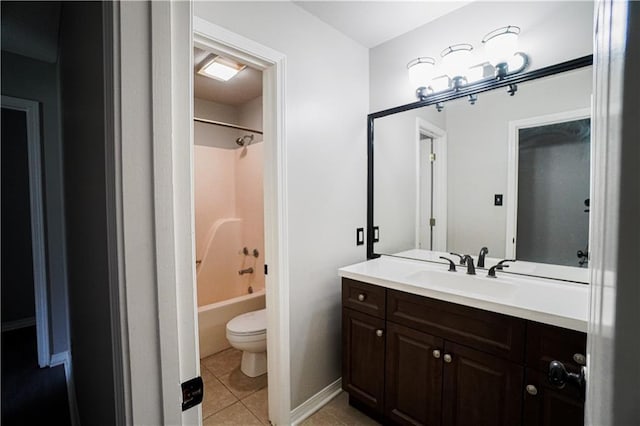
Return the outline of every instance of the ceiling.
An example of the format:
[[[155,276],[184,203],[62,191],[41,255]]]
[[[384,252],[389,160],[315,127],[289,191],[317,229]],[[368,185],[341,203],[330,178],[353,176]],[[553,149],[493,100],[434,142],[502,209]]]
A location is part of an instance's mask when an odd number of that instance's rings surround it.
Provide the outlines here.
[[[371,48],[412,30],[470,3],[470,1],[423,0],[425,1],[293,1],[300,7],[306,10],[323,21],[367,48]]]
[[[316,17],[365,47],[371,48],[401,35],[436,19],[472,2],[470,1],[425,0],[421,1],[374,1],[370,0],[348,1],[304,1],[294,1],[294,3]],[[262,95],[262,72],[248,67],[241,71],[237,76],[226,82],[222,82],[197,74],[197,70],[210,53],[196,47],[194,51],[194,96],[198,98],[228,105],[237,106]]]
[[[262,72],[253,68],[247,67],[240,72],[234,77],[226,82],[220,81],[197,74],[202,62],[211,54],[204,50],[194,47],[194,97],[231,106],[238,106],[243,104],[262,95]]]

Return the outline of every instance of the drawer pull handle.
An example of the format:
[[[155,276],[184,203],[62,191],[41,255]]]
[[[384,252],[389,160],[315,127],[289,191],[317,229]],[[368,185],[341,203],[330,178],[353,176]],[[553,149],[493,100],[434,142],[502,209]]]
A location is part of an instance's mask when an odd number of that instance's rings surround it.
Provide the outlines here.
[[[527,393],[534,396],[537,395],[538,391],[536,387],[536,386],[529,384],[531,385],[527,385],[526,388]]]
[[[377,331],[376,329],[376,336],[380,337],[384,336],[382,335],[384,334],[382,329],[378,329]]]
[[[433,349],[432,355],[433,353],[433,357],[437,359],[440,358],[441,354],[440,350],[436,350],[438,349],[434,350]]]
[[[366,298],[366,294],[362,293],[359,293],[357,297],[358,301],[363,302]]]
[[[452,362],[452,358],[450,354],[445,354],[443,358],[445,363],[450,363]]]
[[[575,353],[573,356],[573,360],[579,365],[586,365],[586,359],[585,355],[579,353]]]

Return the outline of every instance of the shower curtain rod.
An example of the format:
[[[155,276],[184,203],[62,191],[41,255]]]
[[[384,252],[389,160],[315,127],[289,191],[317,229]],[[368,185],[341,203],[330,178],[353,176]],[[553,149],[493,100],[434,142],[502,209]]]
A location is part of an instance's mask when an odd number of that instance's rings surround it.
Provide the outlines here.
[[[194,117],[193,120],[198,122],[226,127],[250,132],[255,133],[262,135],[264,133],[261,131],[245,127],[235,125],[227,123],[211,120],[210,120]]]

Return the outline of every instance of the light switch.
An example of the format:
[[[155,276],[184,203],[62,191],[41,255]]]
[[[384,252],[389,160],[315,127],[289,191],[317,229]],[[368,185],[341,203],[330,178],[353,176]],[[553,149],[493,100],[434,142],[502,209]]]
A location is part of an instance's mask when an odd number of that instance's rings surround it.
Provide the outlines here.
[[[494,197],[494,205],[497,206],[502,206],[503,204],[503,194],[495,194]]]
[[[364,228],[357,228],[356,233],[356,245],[359,246],[364,244]]]

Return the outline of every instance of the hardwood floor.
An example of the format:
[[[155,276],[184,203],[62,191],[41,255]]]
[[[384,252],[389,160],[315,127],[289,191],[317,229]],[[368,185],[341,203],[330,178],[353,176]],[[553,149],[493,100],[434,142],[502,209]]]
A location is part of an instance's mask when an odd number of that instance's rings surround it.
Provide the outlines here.
[[[2,333],[1,399],[2,409],[2,425],[46,424],[71,425],[64,367],[62,365],[50,368],[39,368],[37,364],[36,332],[34,326]]]

